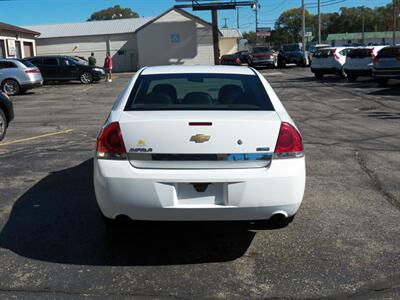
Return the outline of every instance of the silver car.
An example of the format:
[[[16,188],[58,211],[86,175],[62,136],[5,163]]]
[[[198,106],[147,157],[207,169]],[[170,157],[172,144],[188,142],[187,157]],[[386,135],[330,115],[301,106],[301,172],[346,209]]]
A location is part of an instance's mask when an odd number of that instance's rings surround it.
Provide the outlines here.
[[[15,95],[23,93],[31,89],[42,86],[43,82],[43,79],[39,69],[31,63],[29,61],[16,59],[0,59],[0,86],[1,90],[8,95]]]

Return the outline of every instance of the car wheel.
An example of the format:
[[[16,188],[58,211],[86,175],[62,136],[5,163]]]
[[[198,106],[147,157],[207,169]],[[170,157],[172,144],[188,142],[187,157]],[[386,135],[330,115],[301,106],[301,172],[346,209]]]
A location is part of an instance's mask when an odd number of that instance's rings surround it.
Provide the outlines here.
[[[314,74],[316,79],[321,80],[323,78],[324,74],[320,73],[316,73]]]
[[[351,82],[355,82],[357,80],[357,76],[353,75],[348,75],[348,81]]]
[[[378,83],[380,86],[386,86],[388,82],[388,79],[384,78],[378,78],[380,79],[375,79]]]
[[[5,137],[7,129],[7,119],[5,115],[5,114],[1,108],[0,110],[0,142]]]
[[[2,85],[2,89],[4,92],[5,93],[10,96],[16,95],[20,93],[20,87],[17,81],[16,81],[12,79],[8,79],[4,81]]]
[[[343,67],[338,73],[339,77],[345,79],[343,78],[347,78],[347,75]]]
[[[89,84],[93,82],[93,75],[89,72],[84,72],[80,75],[80,79],[81,83],[85,84]]]

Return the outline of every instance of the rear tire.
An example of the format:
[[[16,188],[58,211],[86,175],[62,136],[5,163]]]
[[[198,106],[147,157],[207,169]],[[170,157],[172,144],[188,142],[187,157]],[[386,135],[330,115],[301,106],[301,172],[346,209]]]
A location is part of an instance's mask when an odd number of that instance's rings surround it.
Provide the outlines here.
[[[323,79],[324,74],[320,73],[316,73],[314,74],[316,79],[319,80]]]
[[[338,72],[338,76],[343,79],[347,78],[347,75],[344,69],[343,68],[339,71]]]
[[[348,75],[348,81],[351,82],[355,82],[357,80],[358,76],[354,75]]]
[[[18,95],[19,94],[21,89],[20,86],[17,81],[16,81],[12,79],[5,79],[7,80],[3,81],[1,88],[2,88],[3,92],[10,96]]]
[[[385,78],[378,78],[380,79],[375,79],[378,83],[379,86],[386,86],[388,83],[389,79]]]
[[[3,110],[1,108],[0,111],[0,141],[3,140],[6,134],[8,125],[7,119],[5,114]]]

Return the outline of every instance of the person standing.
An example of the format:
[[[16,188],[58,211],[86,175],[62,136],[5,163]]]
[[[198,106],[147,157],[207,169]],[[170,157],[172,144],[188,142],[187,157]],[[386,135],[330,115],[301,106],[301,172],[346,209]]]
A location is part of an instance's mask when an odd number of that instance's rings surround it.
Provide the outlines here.
[[[106,72],[106,81],[111,82],[112,82],[112,66],[113,68],[112,62],[112,58],[109,52],[108,51],[104,62],[104,68]]]
[[[90,57],[88,59],[89,66],[96,66],[96,62],[97,63],[95,56],[94,58],[94,53],[92,52]]]

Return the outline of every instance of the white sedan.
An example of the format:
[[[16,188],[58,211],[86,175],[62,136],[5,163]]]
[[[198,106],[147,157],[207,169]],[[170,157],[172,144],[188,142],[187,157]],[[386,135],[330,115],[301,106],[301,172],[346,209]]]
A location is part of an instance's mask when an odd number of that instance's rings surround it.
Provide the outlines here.
[[[272,88],[263,76],[253,68],[230,66],[164,66],[143,68],[133,77],[118,98],[98,137],[94,165],[94,184],[97,201],[106,223],[114,223],[120,219],[147,220],[207,221],[214,220],[272,220],[281,224],[291,221],[301,205],[305,187],[305,160],[301,135]]]

